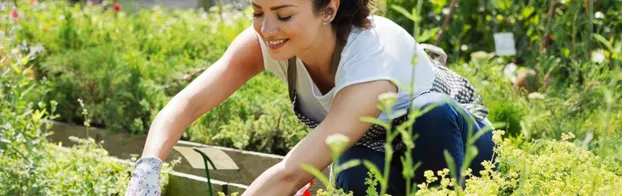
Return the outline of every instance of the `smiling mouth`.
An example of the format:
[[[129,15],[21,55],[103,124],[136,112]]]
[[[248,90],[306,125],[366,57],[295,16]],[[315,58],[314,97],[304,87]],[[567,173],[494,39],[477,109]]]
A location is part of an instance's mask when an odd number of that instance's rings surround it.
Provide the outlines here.
[[[272,49],[277,49],[279,48],[289,41],[289,39],[281,39],[283,40],[271,41],[267,41],[268,43],[269,48]]]

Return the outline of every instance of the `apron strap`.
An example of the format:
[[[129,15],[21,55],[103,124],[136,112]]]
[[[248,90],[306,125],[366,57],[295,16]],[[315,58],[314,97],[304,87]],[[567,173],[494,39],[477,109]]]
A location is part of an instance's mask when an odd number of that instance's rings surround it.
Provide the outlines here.
[[[288,70],[287,74],[288,80],[288,87],[290,102],[293,102],[294,98],[295,89],[296,83],[296,75],[297,71],[296,66],[296,57],[294,56],[288,60]]]
[[[297,70],[296,59],[297,59],[295,56],[289,59],[288,60],[288,68],[287,72],[288,82],[288,89],[290,101],[293,102],[294,100],[295,89],[297,80]],[[341,54],[339,44],[336,44],[335,47],[332,59],[332,61],[331,69],[333,76],[334,79],[339,65]]]

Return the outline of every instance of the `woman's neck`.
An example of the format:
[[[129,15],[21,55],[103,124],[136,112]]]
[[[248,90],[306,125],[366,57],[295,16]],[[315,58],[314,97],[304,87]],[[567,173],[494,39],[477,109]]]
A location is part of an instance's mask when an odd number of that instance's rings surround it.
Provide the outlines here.
[[[328,27],[320,33],[315,42],[311,46],[307,48],[300,54],[298,56],[302,61],[305,65],[308,71],[317,74],[327,74],[331,75],[332,69],[332,59],[335,48],[337,37],[336,39],[336,35],[332,29],[332,27]]]

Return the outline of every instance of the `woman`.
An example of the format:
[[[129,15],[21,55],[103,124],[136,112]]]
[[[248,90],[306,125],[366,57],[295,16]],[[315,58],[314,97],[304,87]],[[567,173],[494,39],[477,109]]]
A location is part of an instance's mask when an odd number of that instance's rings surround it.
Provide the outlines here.
[[[479,96],[475,95],[468,82],[430,60],[424,51],[405,30],[388,19],[370,15],[368,0],[251,0],[254,12],[253,26],[240,34],[233,42],[222,57],[187,87],[174,97],[155,119],[150,129],[142,157],[136,164],[128,190],[129,194],[159,191],[157,179],[162,162],[187,126],[199,117],[219,104],[252,77],[265,70],[272,72],[288,85],[297,116],[313,130],[294,147],[281,162],[268,169],[251,184],[243,195],[292,195],[312,179],[312,175],[302,170],[300,164],[309,164],[319,168],[325,168],[331,163],[329,147],[324,143],[327,136],[339,133],[349,137],[350,141],[339,162],[355,159],[367,159],[384,169],[384,129],[358,120],[363,116],[376,116],[382,120],[387,120],[388,116],[377,108],[379,94],[392,92],[398,94],[394,110],[407,109],[411,101],[415,107],[424,107],[433,103],[444,102],[416,120],[413,130],[418,136],[413,153],[415,162],[423,162],[414,179],[421,183],[425,169],[436,171],[447,167],[442,152],[447,149],[459,165],[464,158],[464,144],[469,122],[474,122],[474,131],[485,126],[487,110],[481,105]],[[347,191],[353,191],[355,195],[364,195],[366,187],[364,181],[367,176],[367,169],[362,165],[341,172],[337,178],[337,185]],[[401,176],[400,149],[404,147],[399,142],[393,145],[397,148],[391,166],[389,195],[404,195],[405,180]],[[487,133],[476,142],[479,152],[471,167],[477,172],[479,163],[492,157],[492,147],[491,134]],[[411,79],[415,81],[414,90],[415,99],[410,100],[410,94],[392,83],[410,84]],[[413,53],[418,55],[415,76],[411,75]]]

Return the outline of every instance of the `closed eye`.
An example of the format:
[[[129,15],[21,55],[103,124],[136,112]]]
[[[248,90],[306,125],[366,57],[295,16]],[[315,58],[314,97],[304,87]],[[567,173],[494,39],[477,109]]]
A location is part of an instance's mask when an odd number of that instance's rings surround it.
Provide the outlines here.
[[[284,21],[289,21],[287,20],[291,19],[292,16],[284,17],[277,16],[279,20]]]
[[[253,17],[259,17],[263,16],[263,13],[253,13]]]

